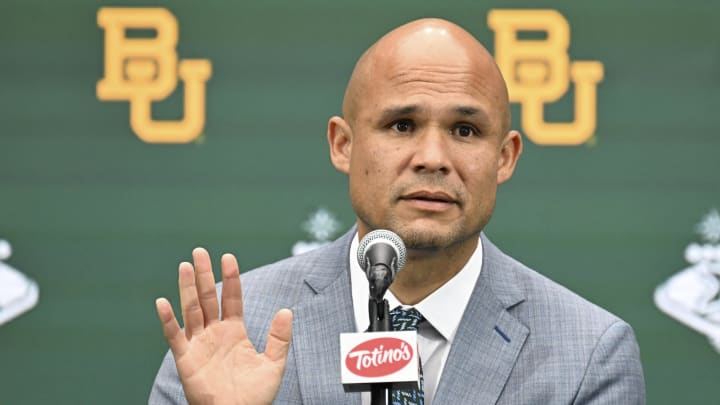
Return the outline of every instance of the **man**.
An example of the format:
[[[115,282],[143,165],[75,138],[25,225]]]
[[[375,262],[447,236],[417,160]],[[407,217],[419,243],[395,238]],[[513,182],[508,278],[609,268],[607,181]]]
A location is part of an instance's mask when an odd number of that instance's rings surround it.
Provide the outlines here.
[[[492,57],[470,34],[446,20],[424,19],[402,26],[384,36],[360,58],[350,80],[343,103],[343,117],[332,117],[327,128],[332,165],[349,176],[350,197],[357,216],[357,227],[329,246],[244,274],[242,296],[237,263],[232,255],[222,256],[221,320],[208,252],[199,248],[193,251],[194,266],[183,262],[178,270],[184,333],[165,298],[157,300],[157,310],[171,348],[157,376],[149,402],[155,404],[180,403],[217,404],[369,404],[369,395],[346,391],[340,381],[338,334],[367,329],[367,283],[354,259],[359,239],[374,229],[391,229],[403,239],[408,249],[407,262],[387,293],[391,306],[415,307],[421,316],[417,329],[424,382],[417,395],[427,404],[644,404],[644,383],[637,344],[629,325],[506,256],[481,234],[493,211],[497,186],[510,178],[522,149],[521,135],[511,130],[507,90]]]

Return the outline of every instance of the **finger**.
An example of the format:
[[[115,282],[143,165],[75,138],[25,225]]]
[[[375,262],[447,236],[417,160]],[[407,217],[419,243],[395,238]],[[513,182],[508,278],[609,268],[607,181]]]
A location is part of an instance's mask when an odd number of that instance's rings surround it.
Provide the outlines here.
[[[209,325],[213,322],[218,320],[219,312],[217,296],[214,276],[212,270],[212,266],[209,254],[204,248],[195,248],[192,253],[195,270],[195,280],[200,304],[204,319],[205,325]]]
[[[195,281],[193,266],[187,262],[182,262],[179,267],[179,288],[184,326],[187,339],[191,338],[193,334],[197,333],[203,330],[204,326],[203,314],[199,302]]]
[[[243,316],[242,289],[239,274],[239,267],[236,258],[231,254],[224,254],[221,259],[222,275],[223,282],[222,287],[222,313],[223,319],[237,319],[242,320]]]
[[[282,309],[277,312],[271,324],[264,353],[271,361],[285,361],[289,349],[292,332],[292,312],[288,309]]]
[[[158,298],[156,301],[156,310],[161,323],[164,335],[173,353],[177,357],[182,356],[186,350],[187,342],[186,338],[182,332],[173,311],[172,307],[167,299],[163,298]]]

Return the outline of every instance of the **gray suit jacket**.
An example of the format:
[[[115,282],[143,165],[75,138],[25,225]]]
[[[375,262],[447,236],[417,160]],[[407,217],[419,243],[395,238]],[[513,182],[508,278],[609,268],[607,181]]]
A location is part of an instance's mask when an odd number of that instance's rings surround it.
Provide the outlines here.
[[[483,235],[483,268],[458,330],[435,394],[434,405],[453,404],[645,404],[645,388],[638,347],[631,327],[625,322],[521,264],[499,250]],[[354,229],[328,246],[243,274],[244,308],[248,334],[258,348],[263,348],[271,319],[278,308],[291,308],[294,314],[292,340],[286,370],[274,404],[360,404],[360,393],[346,391],[340,381],[339,333],[355,331],[350,285],[348,255]],[[149,400],[150,404],[186,404],[172,355],[168,352],[157,375]]]

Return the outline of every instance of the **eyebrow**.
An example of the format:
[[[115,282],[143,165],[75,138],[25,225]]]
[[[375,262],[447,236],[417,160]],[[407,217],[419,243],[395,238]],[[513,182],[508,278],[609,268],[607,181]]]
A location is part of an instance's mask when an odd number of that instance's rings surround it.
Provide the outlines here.
[[[408,105],[393,106],[383,109],[380,115],[380,122],[387,122],[399,117],[411,115],[422,111],[424,109],[420,105],[414,104]],[[460,105],[451,107],[450,111],[460,116],[469,118],[478,119],[486,121],[488,120],[488,114],[482,109],[477,107],[464,105]]]
[[[477,108],[473,107],[465,106],[458,106],[453,109],[455,112],[461,115],[466,116],[470,116],[479,115],[481,114],[481,110]]]
[[[420,106],[416,105],[408,105],[404,106],[389,107],[383,110],[380,115],[382,121],[390,120],[395,117],[412,114],[417,112],[421,110]]]

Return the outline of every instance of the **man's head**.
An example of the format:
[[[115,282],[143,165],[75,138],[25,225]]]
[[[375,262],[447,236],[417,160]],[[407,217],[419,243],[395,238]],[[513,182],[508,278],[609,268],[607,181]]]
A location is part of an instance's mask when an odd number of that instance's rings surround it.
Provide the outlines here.
[[[439,250],[473,240],[488,222],[494,208],[497,185],[510,178],[522,148],[520,134],[509,130],[510,121],[507,90],[503,79],[491,56],[475,38],[458,26],[440,19],[423,19],[401,26],[384,36],[362,55],[356,66],[348,85],[343,105],[343,117],[331,117],[327,131],[332,163],[337,169],[349,175],[351,201],[358,217],[359,236],[379,228],[389,229],[399,234],[409,248]]]

